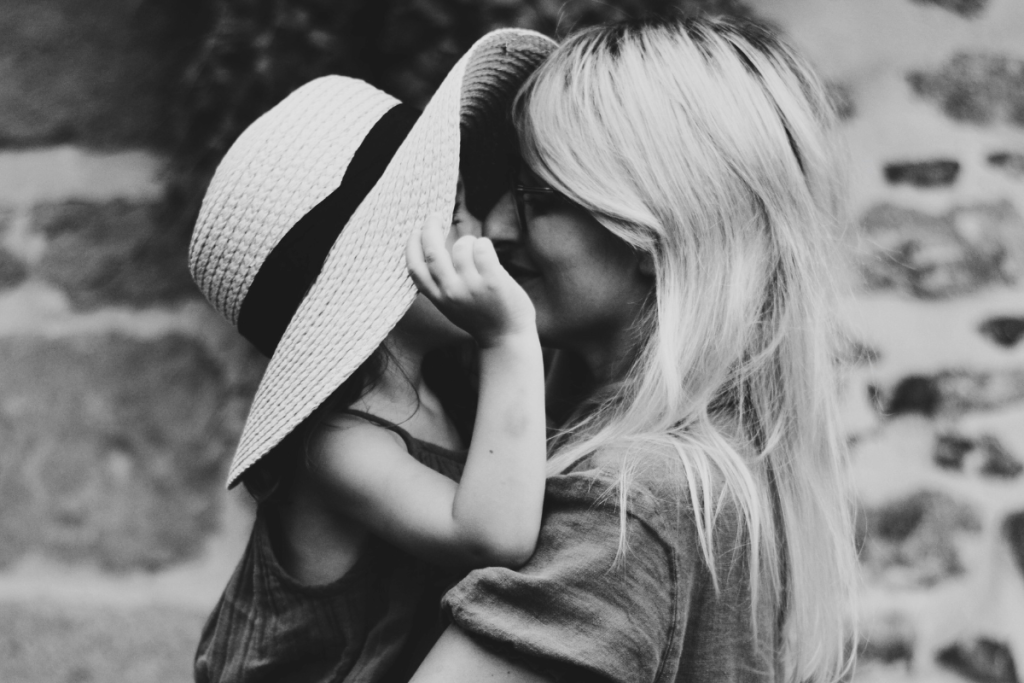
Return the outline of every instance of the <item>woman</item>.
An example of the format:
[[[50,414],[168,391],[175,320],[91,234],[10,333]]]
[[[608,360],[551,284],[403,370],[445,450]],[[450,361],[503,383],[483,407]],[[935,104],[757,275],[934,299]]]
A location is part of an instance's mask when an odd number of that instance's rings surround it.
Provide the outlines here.
[[[840,342],[833,323],[836,231],[842,226],[842,183],[833,114],[820,83],[801,59],[763,28],[720,20],[692,20],[597,27],[572,35],[524,85],[513,108],[524,162],[513,188],[486,218],[484,232],[505,247],[505,263],[534,302],[541,340],[582,360],[593,386],[553,443],[541,536],[533,559],[519,570],[485,569],[472,572],[444,597],[452,623],[413,679],[417,683],[472,680],[749,681],[833,681],[851,664],[848,627],[855,568],[842,439],[837,419],[835,367]]]

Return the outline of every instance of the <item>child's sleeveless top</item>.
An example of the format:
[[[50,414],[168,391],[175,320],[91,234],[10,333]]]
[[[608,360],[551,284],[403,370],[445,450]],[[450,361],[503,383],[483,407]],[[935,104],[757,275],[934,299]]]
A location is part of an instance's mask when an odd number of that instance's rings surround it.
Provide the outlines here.
[[[441,632],[439,602],[446,589],[459,577],[452,570],[435,567],[372,537],[354,566],[344,576],[328,584],[312,586],[300,584],[282,569],[273,553],[265,519],[258,512],[246,551],[203,629],[196,656],[194,672],[196,683],[318,683],[338,681],[368,683],[408,680]],[[467,455],[418,440],[399,427],[372,415],[349,411],[401,435],[411,455],[426,466],[458,482]]]

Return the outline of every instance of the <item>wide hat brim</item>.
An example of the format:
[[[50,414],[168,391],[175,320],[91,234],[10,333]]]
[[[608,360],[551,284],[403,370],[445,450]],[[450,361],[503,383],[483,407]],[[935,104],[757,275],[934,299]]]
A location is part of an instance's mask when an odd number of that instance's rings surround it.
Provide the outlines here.
[[[405,249],[409,234],[433,214],[451,214],[456,195],[460,156],[460,122],[464,118],[493,118],[493,102],[507,103],[524,80],[550,53],[556,44],[540,33],[516,29],[502,29],[483,36],[452,68],[393,157],[380,179],[355,211],[328,254],[321,271],[292,318],[276,348],[254,398],[228,474],[228,488],[236,485],[241,475],[297,427],[377,349],[414,301],[417,291],[406,270]]]

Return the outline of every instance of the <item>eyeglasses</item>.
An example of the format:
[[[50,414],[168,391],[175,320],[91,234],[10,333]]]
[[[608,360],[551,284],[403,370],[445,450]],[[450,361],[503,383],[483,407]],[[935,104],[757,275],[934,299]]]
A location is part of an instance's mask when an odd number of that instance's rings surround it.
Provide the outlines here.
[[[551,187],[541,186],[530,186],[521,184],[513,180],[511,190],[516,209],[516,213],[519,229],[524,235],[529,233],[529,225],[526,207],[526,195],[533,194],[556,196],[560,196],[561,193]]]

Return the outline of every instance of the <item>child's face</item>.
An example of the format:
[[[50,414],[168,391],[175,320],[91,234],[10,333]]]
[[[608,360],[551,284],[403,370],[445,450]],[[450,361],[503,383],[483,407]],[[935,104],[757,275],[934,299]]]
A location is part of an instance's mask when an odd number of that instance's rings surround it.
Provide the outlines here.
[[[423,294],[418,294],[412,306],[400,322],[398,326],[432,347],[439,347],[470,339],[469,334],[449,321]],[[460,174],[458,182],[456,202],[452,217],[451,229],[447,233],[446,242],[449,252],[457,239],[465,235],[481,236],[482,232],[482,221],[470,213],[466,205],[463,182]]]

